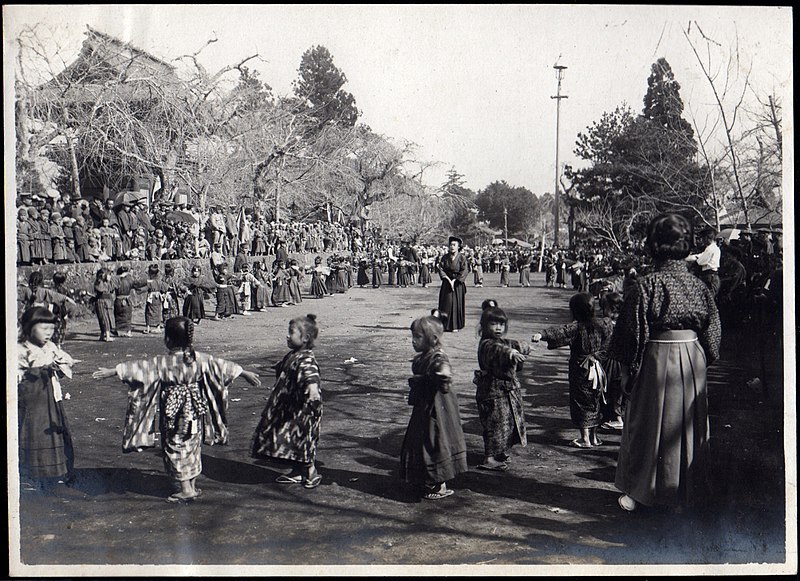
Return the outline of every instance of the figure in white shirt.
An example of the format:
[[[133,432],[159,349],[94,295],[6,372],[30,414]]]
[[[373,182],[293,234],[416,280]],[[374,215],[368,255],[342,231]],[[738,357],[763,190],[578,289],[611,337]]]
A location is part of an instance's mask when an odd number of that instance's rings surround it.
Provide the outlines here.
[[[721,251],[716,242],[716,232],[712,229],[706,229],[701,233],[700,238],[705,247],[702,253],[687,256],[686,260],[690,262],[696,262],[701,268],[701,278],[711,290],[716,298],[720,285],[720,279],[718,273],[721,255]]]

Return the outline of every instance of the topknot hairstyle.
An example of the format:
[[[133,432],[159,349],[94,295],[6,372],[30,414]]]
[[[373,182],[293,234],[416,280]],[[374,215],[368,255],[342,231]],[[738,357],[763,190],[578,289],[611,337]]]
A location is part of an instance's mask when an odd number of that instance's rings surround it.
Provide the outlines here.
[[[443,314],[438,309],[434,309],[431,315],[418,318],[411,323],[410,328],[411,332],[418,332],[425,336],[427,346],[430,350],[437,347],[441,344],[441,339],[444,333],[444,323],[442,317]]]
[[[492,323],[498,322],[507,326],[508,322],[508,318],[504,310],[499,307],[497,301],[493,299],[485,299],[482,304],[482,312],[480,322],[480,334],[482,337],[488,335],[488,326]]]
[[[319,329],[316,320],[316,315],[312,314],[307,314],[306,316],[296,317],[290,321],[290,325],[293,325],[301,330],[306,339],[305,347],[310,349],[314,347],[315,341],[319,333]]]
[[[645,245],[648,251],[655,260],[660,261],[672,259],[679,260],[686,258],[689,254],[693,237],[693,231],[691,223],[681,215],[668,213],[655,217],[648,226]]]

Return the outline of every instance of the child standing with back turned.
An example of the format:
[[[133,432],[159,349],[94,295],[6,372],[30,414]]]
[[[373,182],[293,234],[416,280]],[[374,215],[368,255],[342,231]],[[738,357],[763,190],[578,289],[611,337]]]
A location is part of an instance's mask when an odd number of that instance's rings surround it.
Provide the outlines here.
[[[531,350],[527,343],[505,338],[508,324],[507,316],[494,300],[489,299],[483,302],[480,326],[480,341],[478,349],[479,370],[475,370],[476,400],[483,431],[484,447],[484,462],[477,467],[484,470],[501,471],[508,470],[509,453],[511,446],[518,444],[526,447],[527,441],[521,387],[517,374],[521,369],[526,356]]]
[[[276,479],[278,483],[300,484],[309,489],[316,488],[321,483],[322,477],[318,472],[315,465],[316,450],[319,438],[322,404],[319,369],[312,349],[319,332],[315,316],[311,314],[290,320],[286,344],[290,350],[276,367],[276,382],[255,432],[251,452],[253,457],[286,460],[294,463],[289,475],[281,475]]]
[[[123,435],[123,453],[155,446],[154,420],[158,412],[161,444],[165,469],[180,489],[165,500],[175,503],[192,501],[202,493],[194,483],[202,471],[201,454],[202,444],[226,444],[228,439],[226,420],[228,386],[241,374],[251,385],[260,386],[260,380],[257,374],[243,369],[236,363],[207,354],[195,352],[193,345],[194,323],[186,317],[173,317],[165,323],[164,340],[168,353],[144,360],[123,362],[112,368],[101,368],[93,373],[94,380],[116,376],[129,385],[128,407]]]
[[[429,500],[436,500],[453,494],[453,490],[447,488],[446,482],[462,472],[467,472],[466,447],[458,407],[457,397],[451,386],[452,372],[448,358],[441,345],[444,327],[439,317],[427,316],[415,320],[411,325],[413,349],[418,353],[414,358],[412,365],[413,376],[408,379],[410,388],[408,402],[413,408],[401,450],[401,459],[400,475],[403,480],[415,486],[422,491],[422,497]]]
[[[587,293],[578,293],[571,298],[569,304],[574,321],[566,325],[549,328],[532,336],[533,342],[546,341],[549,349],[570,345],[569,377],[570,411],[572,421],[580,432],[580,437],[571,442],[571,446],[581,448],[590,448],[602,444],[597,435],[597,428],[602,422],[601,404],[604,399],[607,385],[607,377],[603,366],[607,358],[606,349],[613,331],[613,322],[607,317],[596,318],[594,312],[594,304],[592,296]]]

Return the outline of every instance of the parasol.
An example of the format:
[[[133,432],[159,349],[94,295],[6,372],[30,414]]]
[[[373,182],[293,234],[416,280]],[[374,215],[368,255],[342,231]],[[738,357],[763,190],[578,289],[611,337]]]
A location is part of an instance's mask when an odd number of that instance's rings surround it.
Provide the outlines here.
[[[129,204],[137,202],[147,197],[140,192],[132,190],[123,190],[114,195],[114,207],[121,206],[119,205]]]
[[[735,240],[739,239],[740,230],[733,228],[727,228],[720,231],[718,238],[722,239],[727,242],[730,242],[730,240]]]
[[[172,222],[180,222],[190,224],[197,224],[198,222],[197,218],[189,212],[178,210],[172,210],[166,213],[166,219]]]

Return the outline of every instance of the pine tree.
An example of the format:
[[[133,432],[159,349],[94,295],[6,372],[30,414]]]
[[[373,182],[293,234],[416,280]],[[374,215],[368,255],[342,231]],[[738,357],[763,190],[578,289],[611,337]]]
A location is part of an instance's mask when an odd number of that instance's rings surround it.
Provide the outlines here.
[[[355,125],[359,113],[355,105],[356,101],[352,94],[341,89],[347,82],[346,75],[334,65],[332,56],[325,46],[318,45],[309,49],[303,54],[298,72],[299,77],[294,83],[294,93],[303,104],[305,109],[308,114],[318,119],[320,126],[330,122],[350,127]]]

